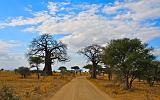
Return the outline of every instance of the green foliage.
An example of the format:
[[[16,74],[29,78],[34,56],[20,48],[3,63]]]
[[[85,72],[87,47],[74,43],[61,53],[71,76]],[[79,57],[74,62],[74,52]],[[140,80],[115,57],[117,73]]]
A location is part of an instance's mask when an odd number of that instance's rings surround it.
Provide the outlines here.
[[[99,74],[103,73],[104,71],[104,67],[103,69],[101,65],[97,65],[96,68],[96,73]],[[82,68],[89,69],[89,72],[92,73],[92,71],[91,71],[93,67],[93,65],[92,64],[88,64],[86,65]]]
[[[30,69],[27,67],[19,67],[17,70],[17,72],[21,75],[22,75],[23,78],[26,78],[27,75],[30,75]]]
[[[153,86],[153,85],[155,82],[156,80],[157,82],[160,81],[160,69],[159,62],[155,61],[153,62],[149,65],[147,67],[144,71],[143,69],[143,74],[142,78],[146,80],[148,81],[146,82],[150,85],[148,86]]]
[[[58,70],[65,71],[67,70],[67,68],[63,66],[61,66],[61,68],[60,66]]]
[[[147,48],[147,44],[143,44],[139,39],[133,39],[123,38],[125,39],[112,40],[109,44],[109,45],[104,48],[104,53],[102,57],[102,61],[106,64],[112,67],[121,78],[124,82],[125,84],[125,88],[127,89],[132,87],[132,83],[136,77],[137,78],[139,75],[139,73],[143,72],[151,63],[155,58],[151,53],[152,48]]]
[[[0,90],[0,100],[19,100],[19,97],[15,95],[15,93],[13,89],[9,87],[5,86],[3,86]]]
[[[75,76],[78,72],[82,72],[81,71],[79,67],[80,66],[74,66],[70,68],[74,70],[74,74]]]
[[[83,68],[91,70],[93,65],[89,64],[88,64],[83,67]]]
[[[33,56],[30,56],[28,60],[30,64],[32,67],[37,66],[42,63],[44,62],[42,58],[37,56],[38,57],[34,56],[36,57]]]
[[[76,70],[77,70],[81,69],[77,66],[73,66],[73,67],[70,68]]]
[[[106,65],[105,68],[103,68],[104,73],[108,74],[108,79],[111,80],[112,80],[112,76],[113,70],[111,66]]]
[[[30,56],[28,60],[31,66],[31,68],[36,67],[37,71],[38,80],[40,76],[39,73],[39,65],[44,62],[42,58],[40,57],[35,57],[37,56],[33,57],[35,56]]]
[[[67,68],[63,66],[61,66],[61,68],[60,66],[58,70],[62,71],[61,72],[61,78],[64,78],[65,73],[67,73]]]

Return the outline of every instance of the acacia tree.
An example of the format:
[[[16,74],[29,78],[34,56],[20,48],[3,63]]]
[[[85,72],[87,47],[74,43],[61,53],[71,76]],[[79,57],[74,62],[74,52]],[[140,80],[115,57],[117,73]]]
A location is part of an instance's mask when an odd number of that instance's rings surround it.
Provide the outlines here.
[[[79,51],[78,53],[82,54],[86,57],[88,61],[92,63],[92,69],[91,78],[96,79],[96,70],[98,66],[98,65],[101,61],[102,47],[96,44],[92,44],[94,45],[88,46]]]
[[[103,67],[101,65],[97,65],[96,69],[96,73],[99,74],[103,73],[104,75],[104,71],[105,71]],[[90,74],[92,74],[92,69],[93,65],[92,64],[88,64],[86,65],[82,68],[88,69]]]
[[[88,69],[90,74],[91,74],[92,66],[94,65],[88,64],[86,65],[82,68]]]
[[[61,66],[61,68],[60,66],[58,70],[62,71],[61,72],[61,78],[64,78],[64,75],[67,70],[67,68],[63,66]]]
[[[109,44],[109,45],[105,47],[102,58],[105,59],[105,63],[112,67],[120,77],[124,83],[124,87],[127,89],[130,89],[132,86],[133,81],[139,76],[139,73],[143,72],[144,69],[147,69],[146,65],[147,66],[149,66],[155,58],[151,53],[150,51],[152,50],[151,48],[147,48],[147,45],[142,43],[139,39],[133,39],[123,38],[125,39],[112,40]]]
[[[41,57],[44,61],[45,67],[44,65],[43,73],[46,75],[52,75],[52,70],[51,66],[55,61],[56,59],[59,62],[63,62],[68,61],[67,51],[65,50],[67,50],[67,46],[61,42],[59,41],[54,40],[53,36],[52,36],[48,34],[44,34],[39,37],[35,38],[34,38],[29,47],[29,51],[28,55],[32,57],[32,56]]]
[[[74,70],[74,75],[75,75],[79,72],[77,71],[81,71],[80,70],[79,66],[74,66],[70,68]]]
[[[20,67],[17,69],[17,72],[23,77],[21,78],[26,78],[27,75],[30,75],[30,71],[28,67],[22,67],[24,66]]]
[[[28,59],[31,66],[31,68],[36,67],[37,73],[38,80],[40,78],[39,71],[39,66],[42,62],[43,64],[43,61],[41,57],[29,57],[29,59]]]

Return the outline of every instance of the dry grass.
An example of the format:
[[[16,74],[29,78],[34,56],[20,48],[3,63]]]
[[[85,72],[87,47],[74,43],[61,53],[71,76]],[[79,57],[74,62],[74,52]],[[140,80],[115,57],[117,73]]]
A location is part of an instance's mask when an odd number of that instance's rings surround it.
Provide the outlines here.
[[[99,79],[91,79],[89,80],[95,84],[95,85],[108,94],[116,100],[160,100],[160,84],[158,84],[153,87],[149,87],[148,84],[143,83],[145,82],[140,82],[137,80],[135,80],[134,84],[133,82],[133,87],[135,87],[131,90],[130,91],[122,89],[122,87],[114,81],[110,81],[105,78],[99,77],[97,78]]]
[[[27,79],[22,79],[20,75],[13,73],[15,72],[0,72],[0,88],[5,85],[13,88],[18,96],[20,96],[21,100],[45,100],[50,97],[54,95],[56,91],[60,89],[60,88],[72,79],[72,77],[71,76],[67,76],[63,79],[61,79],[59,73],[57,73],[52,76],[45,77],[41,76],[39,80],[38,80],[36,75],[32,75],[26,78]]]

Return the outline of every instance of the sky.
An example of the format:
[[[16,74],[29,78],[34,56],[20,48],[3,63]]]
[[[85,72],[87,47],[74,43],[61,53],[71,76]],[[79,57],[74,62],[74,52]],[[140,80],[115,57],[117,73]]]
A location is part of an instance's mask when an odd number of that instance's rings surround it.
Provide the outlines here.
[[[65,66],[69,68],[73,66],[77,65],[81,67],[88,63],[85,57],[76,53],[78,50],[92,44],[106,45],[109,41],[113,39],[126,38],[136,38],[140,39],[144,43],[148,43],[149,47],[153,47],[155,48],[153,52],[159,61],[160,59],[160,0],[1,0],[0,3],[0,68],[9,69],[13,69],[22,66],[29,66],[25,56],[28,50],[28,46],[33,39],[42,34],[52,34],[57,41],[61,41],[68,45],[68,54],[70,57],[70,62],[62,63],[57,62],[53,65],[53,69],[57,70],[59,66]]]

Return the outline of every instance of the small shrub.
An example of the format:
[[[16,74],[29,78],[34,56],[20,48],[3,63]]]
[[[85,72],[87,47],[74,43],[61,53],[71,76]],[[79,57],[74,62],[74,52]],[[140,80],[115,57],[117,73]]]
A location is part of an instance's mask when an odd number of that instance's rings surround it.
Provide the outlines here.
[[[3,86],[0,90],[0,100],[19,100],[19,97],[15,95],[15,93],[13,89],[11,87]]]
[[[17,70],[17,71],[22,77],[23,78],[27,78],[25,77],[30,75],[30,71],[29,68],[25,67],[19,67]]]

